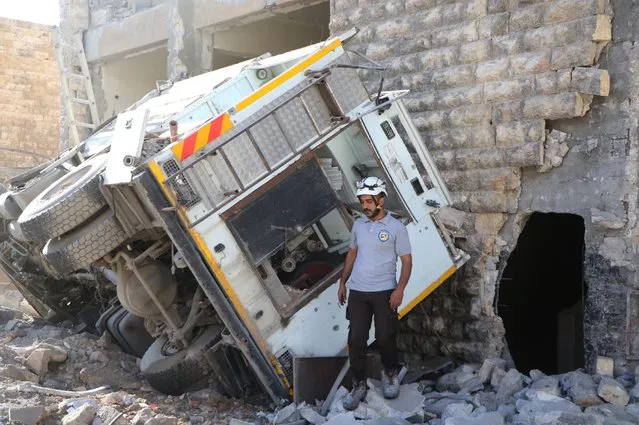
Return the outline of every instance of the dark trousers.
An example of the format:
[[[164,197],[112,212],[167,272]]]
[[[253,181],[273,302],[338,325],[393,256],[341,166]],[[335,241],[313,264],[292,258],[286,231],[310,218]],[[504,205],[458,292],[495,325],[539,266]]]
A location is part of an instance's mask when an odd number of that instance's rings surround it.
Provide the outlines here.
[[[397,369],[399,365],[398,359],[397,336],[399,322],[397,312],[390,308],[389,301],[392,290],[376,292],[365,292],[350,290],[346,314],[350,323],[348,341],[351,372],[354,379],[358,381],[367,379],[367,343],[373,317],[375,325],[375,338],[380,351],[382,364],[386,369]]]

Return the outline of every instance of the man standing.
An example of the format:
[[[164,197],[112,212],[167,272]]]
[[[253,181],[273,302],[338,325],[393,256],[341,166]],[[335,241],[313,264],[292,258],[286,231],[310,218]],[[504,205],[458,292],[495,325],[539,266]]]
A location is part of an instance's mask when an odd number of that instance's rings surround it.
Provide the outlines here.
[[[368,177],[357,183],[356,193],[366,218],[358,219],[352,229],[350,248],[347,254],[338,293],[338,299],[341,306],[346,302],[347,284],[350,291],[346,313],[350,326],[348,340],[351,371],[353,376],[353,389],[343,402],[344,408],[354,411],[367,393],[367,378],[366,357],[371,323],[374,318],[375,330],[375,338],[379,347],[383,367],[382,374],[383,395],[387,398],[396,398],[399,394],[399,382],[398,377],[399,367],[397,343],[398,319],[397,309],[402,302],[404,291],[410,277],[412,266],[411,249],[407,230],[405,226],[385,211],[384,206],[387,193],[385,183],[377,177]],[[401,261],[401,273],[398,282],[396,278],[396,266],[398,256]]]

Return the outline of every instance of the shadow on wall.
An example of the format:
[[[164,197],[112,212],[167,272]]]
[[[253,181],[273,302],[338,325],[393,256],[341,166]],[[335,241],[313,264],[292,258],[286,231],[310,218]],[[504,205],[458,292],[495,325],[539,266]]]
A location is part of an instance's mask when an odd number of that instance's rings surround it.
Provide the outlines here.
[[[584,366],[583,312],[584,300],[583,268],[585,227],[583,218],[574,214],[534,213],[528,221],[518,240],[517,245],[509,257],[499,285],[497,312],[503,319],[509,350],[517,367],[523,374],[533,369],[539,369],[548,374],[567,372]]]

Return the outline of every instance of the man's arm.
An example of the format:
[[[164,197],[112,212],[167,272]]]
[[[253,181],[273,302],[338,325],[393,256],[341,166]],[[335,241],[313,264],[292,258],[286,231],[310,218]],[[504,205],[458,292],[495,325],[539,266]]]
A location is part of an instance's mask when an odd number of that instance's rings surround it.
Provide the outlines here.
[[[412,270],[412,259],[410,242],[407,230],[403,225],[397,235],[395,243],[395,251],[401,261],[401,270],[399,279],[396,288],[391,295],[389,303],[391,308],[395,310],[400,306],[403,300],[404,292],[410,278]]]
[[[338,295],[338,300],[341,305],[345,304],[346,298],[346,284],[352,272],[353,267],[357,254],[358,250],[350,247],[345,259],[343,271],[339,286]]]
[[[409,280],[412,270],[412,255],[408,254],[400,257],[401,263],[401,270],[400,277],[397,286],[398,290],[399,289],[403,292]]]
[[[349,278],[352,272],[353,267],[357,254],[358,250],[355,248],[350,248],[345,258],[344,267],[340,283],[340,285],[345,285]]]

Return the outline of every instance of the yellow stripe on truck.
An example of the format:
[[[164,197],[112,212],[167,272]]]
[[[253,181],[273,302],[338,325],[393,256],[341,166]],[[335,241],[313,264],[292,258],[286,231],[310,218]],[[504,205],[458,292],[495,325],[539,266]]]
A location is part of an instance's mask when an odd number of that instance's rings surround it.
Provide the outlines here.
[[[342,45],[340,38],[335,40],[326,46],[287,70],[255,91],[250,95],[235,105],[235,108],[238,112],[244,109],[278,87],[282,84],[290,79],[327,55]]]
[[[457,270],[457,266],[453,265],[445,272],[434,282],[430,285],[421,293],[409,303],[405,307],[399,311],[399,318],[401,318],[409,312],[418,304],[422,301],[436,289]]]
[[[170,202],[175,207],[181,221],[191,236],[217,280],[227,294],[231,303],[239,314],[243,322],[261,350],[267,355],[272,365],[285,384],[291,394],[292,388],[279,364],[267,348],[265,341],[261,338],[259,333],[245,308],[241,303],[236,293],[231,286],[230,283],[210,251],[197,231],[191,225],[190,220],[183,209],[177,202],[175,198],[164,184],[165,176],[158,164],[154,161],[149,161],[148,165],[153,176],[158,183]]]

